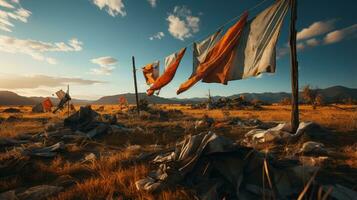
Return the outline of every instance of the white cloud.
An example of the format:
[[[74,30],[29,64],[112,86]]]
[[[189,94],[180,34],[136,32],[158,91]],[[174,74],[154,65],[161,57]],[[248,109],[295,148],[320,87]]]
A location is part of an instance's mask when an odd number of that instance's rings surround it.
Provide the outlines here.
[[[148,0],[149,3],[152,8],[153,6],[153,8],[157,6],[157,0]]]
[[[330,31],[334,29],[334,24],[336,20],[329,20],[327,21],[322,21],[316,22],[311,25],[307,28],[302,29],[298,34],[297,41],[297,51],[300,52],[306,49],[322,45],[327,45],[339,42],[345,39],[350,38],[357,38],[357,24],[352,25],[348,27],[342,29]],[[289,45],[285,43],[284,47],[277,48],[277,57],[279,58],[289,53]]]
[[[50,64],[55,64],[58,62],[54,58],[48,57],[43,54],[46,52],[61,52],[82,51],[82,42],[75,38],[71,39],[68,43],[60,42],[53,43],[34,40],[26,39],[20,39],[13,37],[8,36],[0,35],[0,51],[10,53],[20,53],[25,54],[31,56],[34,60],[44,61]]]
[[[191,10],[190,10],[185,6],[175,6],[173,13],[169,14],[169,15],[166,20],[169,22],[169,26],[168,31],[169,31],[171,35],[180,40],[184,40],[184,39],[192,37],[194,33],[200,32],[199,31],[199,26],[200,18],[196,16],[193,16]]]
[[[118,15],[125,16],[126,16],[126,11],[124,10],[125,6],[124,5],[123,0],[92,0],[92,2],[102,10],[103,9],[105,9],[108,14],[114,17]]]
[[[0,5],[1,7],[10,8],[14,8],[14,6],[10,3],[5,0],[0,0]]]
[[[309,47],[313,47],[316,46],[320,44],[320,41],[315,38],[310,39],[306,40],[306,45],[311,46]]]
[[[303,29],[299,32],[297,34],[297,40],[301,40],[310,38],[324,34],[334,29],[335,24],[336,20],[335,19],[331,19],[333,20],[321,21],[315,22],[308,27]]]
[[[3,89],[33,89],[43,87],[52,87],[63,86],[68,84],[81,85],[91,85],[99,83],[103,83],[103,82],[95,80],[91,80],[79,78],[63,77],[58,77],[43,75],[37,75],[25,76],[12,74],[10,75],[6,74],[8,75],[0,75],[0,88]]]
[[[12,27],[13,29],[14,25],[12,22],[13,20],[18,21],[20,21],[26,23],[31,14],[31,12],[30,11],[23,8],[21,6],[18,1],[14,0],[10,1],[11,0],[0,0],[0,30],[8,32],[12,32]],[[4,8],[6,9],[2,9],[2,7]]]
[[[347,38],[353,38],[357,37],[357,24],[353,24],[355,25],[352,25],[343,29],[337,30],[334,31],[327,34],[324,39],[324,43],[326,44],[330,44],[339,42]]]
[[[99,65],[99,68],[92,68],[91,71],[92,74],[101,75],[110,75],[115,68],[113,65],[117,64],[117,59],[114,58],[109,56],[104,56],[106,57],[102,57],[96,58],[91,60],[92,63]]]
[[[159,32],[154,35],[148,38],[151,40],[157,39],[160,40],[166,35],[162,32]]]

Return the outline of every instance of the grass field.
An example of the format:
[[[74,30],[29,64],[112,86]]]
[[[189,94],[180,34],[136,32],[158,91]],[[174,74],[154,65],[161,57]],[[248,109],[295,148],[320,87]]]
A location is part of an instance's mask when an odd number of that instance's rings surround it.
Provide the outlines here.
[[[174,117],[164,120],[123,115],[118,115],[118,121],[128,127],[138,130],[128,134],[110,134],[95,140],[87,141],[79,145],[71,144],[66,145],[66,152],[57,156],[53,159],[38,160],[32,161],[20,171],[12,169],[8,172],[2,172],[0,180],[0,193],[12,189],[43,184],[61,184],[72,181],[75,183],[64,186],[65,190],[51,198],[60,200],[69,199],[110,199],[114,197],[120,199],[192,199],[192,191],[188,188],[175,187],[156,194],[136,191],[134,182],[149,173],[150,167],[145,163],[130,162],[140,153],[152,151],[163,146],[171,146],[186,135],[198,132],[194,129],[195,121],[206,115],[215,119],[216,124],[237,117],[244,119],[257,119],[267,122],[287,122],[290,118],[290,106],[264,106],[262,110],[213,110],[191,109],[187,106],[173,105],[156,105],[163,110],[178,109],[184,112],[182,116]],[[357,177],[349,177],[356,174],[357,164],[357,106],[340,106],[318,107],[315,111],[309,106],[300,106],[300,121],[313,121],[330,130],[337,136],[338,141],[325,145],[339,153],[331,165],[325,167],[338,181],[356,189]],[[19,107],[22,113],[1,113],[7,107],[0,107],[0,117],[3,121],[0,125],[0,137],[15,137],[21,134],[36,134],[45,130],[46,124],[60,122],[66,117],[66,113],[52,114],[53,113],[34,114],[30,112],[30,107]],[[249,129],[225,124],[221,126],[215,126],[208,129],[220,134],[238,140],[242,139],[242,134],[246,133]],[[84,164],[78,162],[78,158],[94,149],[103,156],[92,162]],[[112,114],[120,112],[119,106],[113,105],[106,105],[101,113],[107,113]],[[0,163],[15,155],[9,148],[0,152]],[[348,166],[353,172],[345,172],[340,170],[340,166]],[[100,105],[93,105],[93,110],[99,109]],[[15,120],[6,121],[11,115]]]

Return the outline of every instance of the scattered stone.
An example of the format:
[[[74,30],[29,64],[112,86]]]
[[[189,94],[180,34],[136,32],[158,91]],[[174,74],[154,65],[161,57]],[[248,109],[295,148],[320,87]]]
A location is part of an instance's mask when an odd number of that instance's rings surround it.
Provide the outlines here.
[[[301,153],[305,155],[313,155],[317,156],[322,155],[327,155],[327,152],[325,148],[324,144],[317,142],[309,141],[304,143],[299,151],[299,153]]]
[[[206,128],[208,128],[212,126],[214,122],[214,119],[205,115],[202,119],[195,122],[195,129]]]
[[[95,162],[93,161],[97,160],[98,157],[93,153],[90,153],[88,154],[83,158],[82,163],[87,162]]]
[[[8,108],[6,109],[5,109],[1,112],[6,113],[21,113],[21,110],[16,108]]]
[[[76,179],[69,175],[61,175],[63,176],[59,176],[53,183],[53,185],[61,187],[69,187],[75,185],[77,181]]]
[[[46,199],[51,196],[56,194],[63,190],[63,187],[54,186],[46,185],[39,185],[27,189],[26,191],[19,194],[17,194],[18,199],[35,200],[41,200]]]
[[[56,152],[60,150],[64,149],[64,144],[63,142],[59,142],[55,144],[47,147],[46,147],[28,148],[23,150],[23,155],[31,156],[42,157],[52,157],[56,156],[57,153]]]

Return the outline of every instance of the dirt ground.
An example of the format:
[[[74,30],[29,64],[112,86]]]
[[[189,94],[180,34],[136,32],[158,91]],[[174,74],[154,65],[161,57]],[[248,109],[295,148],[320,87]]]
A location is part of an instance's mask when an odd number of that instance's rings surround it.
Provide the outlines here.
[[[53,158],[21,161],[27,164],[19,170],[15,168],[0,172],[0,193],[13,189],[24,188],[41,184],[60,185],[66,188],[61,192],[51,197],[51,199],[110,199],[115,196],[119,199],[193,199],[193,191],[188,188],[178,187],[153,194],[136,190],[135,181],[143,177],[149,172],[150,168],[146,162],[136,162],[135,158],[142,152],[152,152],[164,147],[172,146],[186,135],[209,130],[237,141],[242,140],[243,135],[248,132],[249,128],[232,125],[226,122],[234,118],[249,119],[258,119],[264,122],[288,122],[290,118],[290,106],[264,106],[262,110],[214,110],[192,109],[188,106],[174,105],[157,105],[156,107],[165,110],[177,109],[181,110],[183,114],[168,116],[164,119],[144,115],[140,117],[121,114],[121,108],[116,105],[106,105],[99,113],[104,114],[118,114],[118,121],[127,127],[137,130],[131,133],[115,134],[109,134],[99,138],[85,141],[81,143],[66,145],[66,150]],[[334,136],[334,141],[324,140],[325,147],[337,153],[328,162],[323,164],[317,178],[325,182],[333,181],[357,191],[357,106],[338,105],[334,106],[319,107],[314,110],[309,106],[300,106],[300,121],[312,121],[329,130]],[[31,107],[27,106],[18,107],[22,113],[1,113],[6,107],[0,107],[0,137],[14,138],[24,134],[34,135],[45,131],[47,125],[51,123],[60,123],[68,115],[64,112],[56,114],[49,113],[37,114],[31,113]],[[292,148],[299,148],[301,143],[292,145],[284,144],[273,146],[261,146],[259,150],[268,150],[276,152],[277,156],[286,156]],[[212,117],[215,121],[213,126],[195,129],[195,122],[204,116]],[[100,155],[98,159],[88,163],[79,162],[83,157],[94,150]],[[1,147],[0,158],[0,164],[13,155],[11,149]],[[95,110],[99,109],[100,105],[91,106]]]

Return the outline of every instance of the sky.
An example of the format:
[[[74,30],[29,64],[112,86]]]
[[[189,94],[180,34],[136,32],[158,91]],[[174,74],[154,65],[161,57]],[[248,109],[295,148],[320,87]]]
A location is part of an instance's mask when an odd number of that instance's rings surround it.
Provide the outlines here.
[[[165,57],[185,47],[189,46],[172,82],[161,90],[159,96],[185,98],[206,96],[209,88],[212,95],[229,95],[246,92],[287,92],[291,91],[290,78],[290,60],[288,47],[289,31],[289,12],[286,16],[277,47],[277,68],[275,74],[264,74],[257,77],[229,82],[229,85],[199,83],[177,97],[176,92],[181,83],[188,79],[192,71],[192,42],[201,40],[213,33],[217,28],[251,8],[256,7],[248,13],[251,18],[272,4],[274,0],[255,0],[94,0],[0,0],[0,90],[9,90],[25,96],[50,96],[58,89],[65,89],[69,83],[71,97],[85,99],[96,99],[102,96],[134,92],[132,69],[132,56],[135,56],[139,92],[145,92],[148,87],[142,74],[140,68],[153,61],[160,60],[162,71]],[[336,85],[341,85],[357,89],[357,53],[357,0],[298,0],[297,39],[300,87],[307,84],[317,88],[324,88]],[[234,21],[225,27],[228,28]]]

